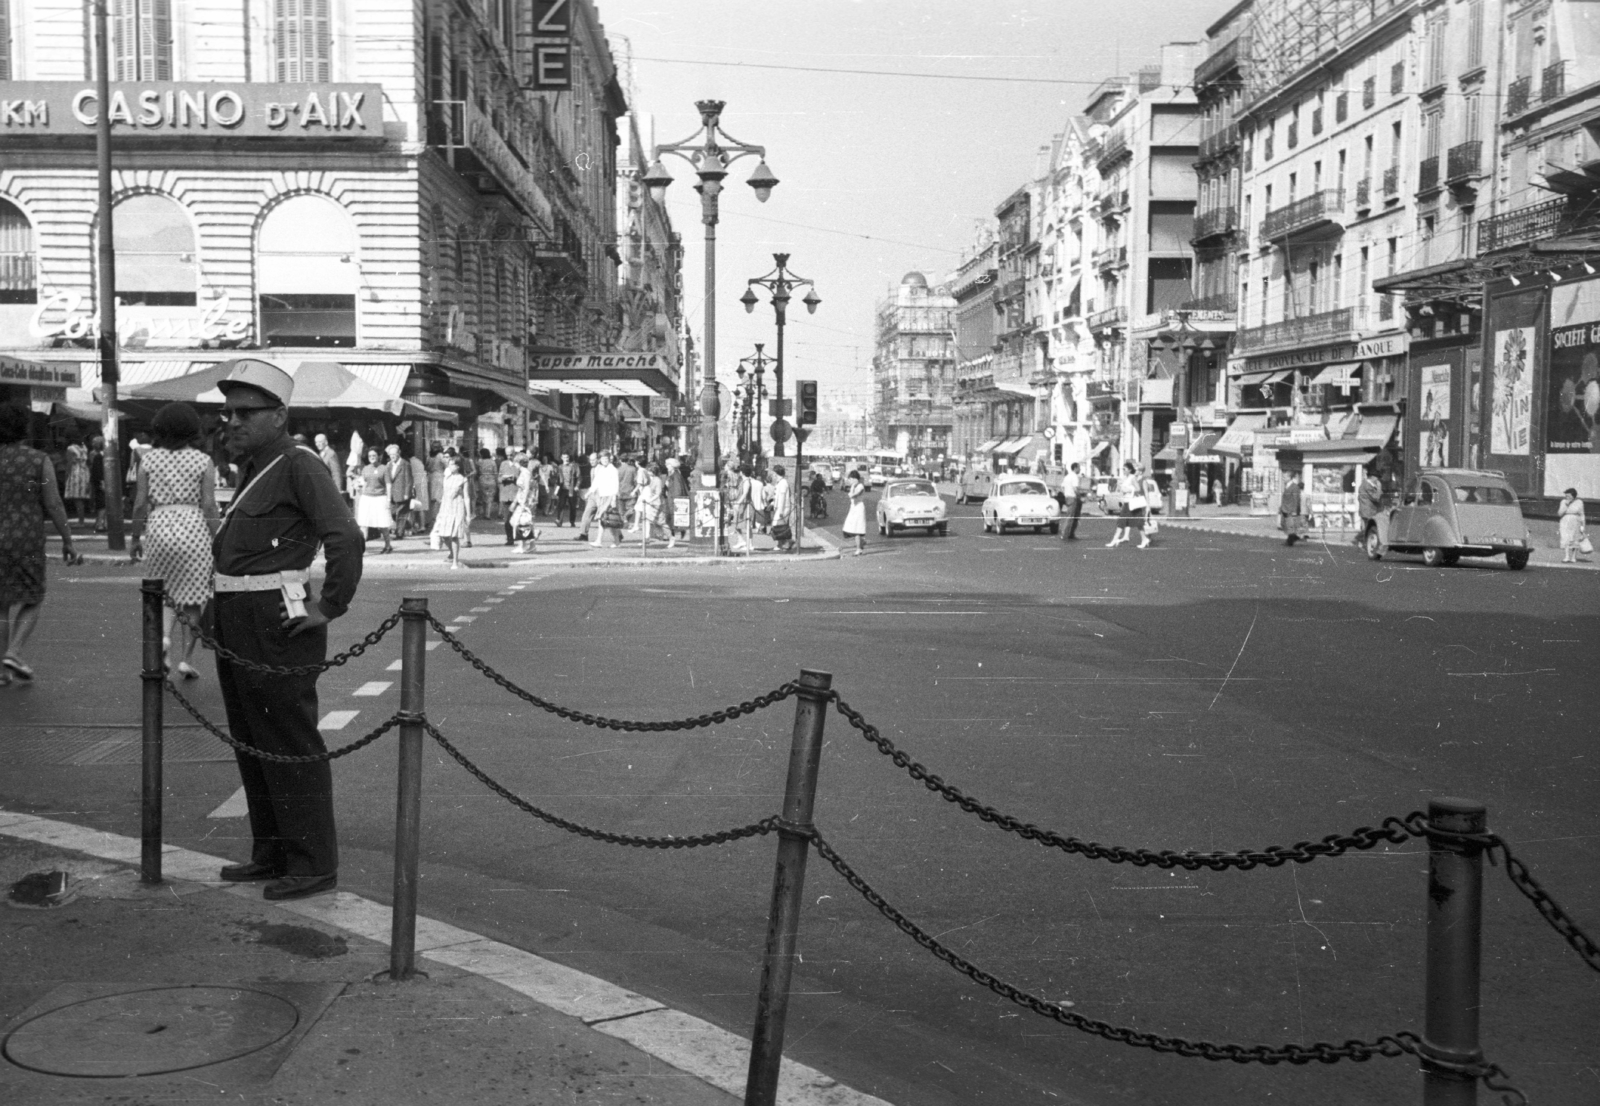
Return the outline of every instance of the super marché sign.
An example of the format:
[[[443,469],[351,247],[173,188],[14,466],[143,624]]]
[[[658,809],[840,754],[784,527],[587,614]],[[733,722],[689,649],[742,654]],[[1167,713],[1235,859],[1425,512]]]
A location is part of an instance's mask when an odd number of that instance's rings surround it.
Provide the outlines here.
[[[140,82],[112,84],[106,110],[114,133],[122,137],[181,138],[233,137],[319,139],[383,138],[381,86],[369,84],[293,84]],[[95,86],[78,82],[0,82],[0,137],[93,137],[102,109]]]

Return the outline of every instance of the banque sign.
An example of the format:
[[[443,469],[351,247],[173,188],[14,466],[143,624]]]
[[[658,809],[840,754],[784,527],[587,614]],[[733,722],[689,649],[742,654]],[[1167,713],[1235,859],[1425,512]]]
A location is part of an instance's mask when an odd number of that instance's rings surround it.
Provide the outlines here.
[[[372,84],[293,84],[140,82],[111,85],[108,113],[115,135],[166,139],[235,137],[314,139],[382,139],[382,87]],[[93,136],[101,108],[95,87],[81,82],[0,82],[0,138],[31,136]]]

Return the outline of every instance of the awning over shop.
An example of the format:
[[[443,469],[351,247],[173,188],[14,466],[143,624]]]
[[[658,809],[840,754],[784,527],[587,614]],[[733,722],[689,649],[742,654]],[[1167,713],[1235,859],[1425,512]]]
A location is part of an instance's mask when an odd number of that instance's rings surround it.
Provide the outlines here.
[[[578,425],[577,421],[537,398],[508,385],[491,383],[487,385],[487,389],[500,396],[508,402],[551,421],[571,425]]]
[[[410,363],[361,363],[341,362],[342,366],[361,379],[389,395],[400,396],[413,367]]]
[[[571,393],[596,395],[609,398],[624,397],[646,397],[676,398],[678,390],[675,384],[659,367],[641,367],[573,368],[569,367],[529,369],[528,383],[536,387]]]
[[[1033,387],[1024,383],[1013,381],[996,381],[994,385],[996,390],[1015,395],[1031,398],[1037,398],[1037,392]]]
[[[1152,457],[1152,461],[1171,463],[1177,462],[1177,451],[1171,446],[1167,446],[1160,450]]]
[[[1212,447],[1215,452],[1237,456],[1242,454],[1244,445],[1254,446],[1256,431],[1266,428],[1267,412],[1246,412],[1236,416],[1227,429]]]
[[[289,406],[291,412],[316,412],[355,411],[378,412],[399,417],[454,422],[456,417],[453,413],[410,402],[397,394],[385,393],[336,362],[322,361],[305,361],[284,370],[294,378],[294,389]],[[224,397],[216,385],[226,373],[221,365],[211,365],[195,372],[128,388],[121,394],[129,400],[151,403],[178,401],[220,406]]]
[[[1386,447],[1395,434],[1399,419],[1398,415],[1391,411],[1377,411],[1373,412],[1362,412],[1356,427],[1356,434],[1360,439],[1381,441],[1380,448]]]
[[[1185,459],[1187,464],[1222,464],[1222,458],[1214,450],[1222,435],[1218,432],[1208,432],[1200,435],[1195,441],[1186,455]]]
[[[1330,363],[1323,366],[1307,379],[1307,384],[1335,385],[1355,383],[1355,373],[1361,368],[1362,362]]]
[[[988,453],[995,450],[1001,443],[1003,439],[996,438],[985,442],[976,448],[973,452],[982,453]]]
[[[1295,464],[1297,455],[1304,462],[1320,465],[1340,465],[1367,464],[1387,444],[1374,439],[1356,438],[1345,438],[1280,444],[1277,448],[1280,462],[1290,465]]]
[[[1033,435],[1008,439],[995,447],[994,452],[1003,455],[1014,455],[1019,452],[1033,440]]]
[[[119,386],[125,388],[168,380],[209,369],[216,364],[215,360],[196,361],[184,360],[148,360],[144,361],[125,361],[119,365]],[[94,365],[95,380],[99,381],[99,365],[97,361]]]

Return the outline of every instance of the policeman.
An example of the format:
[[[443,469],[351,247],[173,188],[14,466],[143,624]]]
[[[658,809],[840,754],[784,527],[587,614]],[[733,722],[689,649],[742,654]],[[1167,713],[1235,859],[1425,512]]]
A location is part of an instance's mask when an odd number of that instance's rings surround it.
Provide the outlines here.
[[[239,487],[214,539],[215,589],[211,620],[218,644],[248,661],[274,666],[304,666],[323,662],[327,652],[327,623],[346,612],[362,574],[363,535],[319,455],[291,439],[285,428],[293,381],[286,372],[264,361],[246,358],[225,362],[219,388],[224,395],[228,451],[239,467]],[[334,889],[338,863],[330,765],[326,760],[285,765],[237,752],[253,837],[250,862],[221,868],[221,879],[233,882],[266,881],[264,899],[294,899]],[[327,751],[318,731],[317,675],[287,675],[255,669],[217,653],[217,671],[230,729],[236,741],[270,753],[302,757]],[[307,572],[320,543],[326,551],[326,570],[319,598],[309,598]]]

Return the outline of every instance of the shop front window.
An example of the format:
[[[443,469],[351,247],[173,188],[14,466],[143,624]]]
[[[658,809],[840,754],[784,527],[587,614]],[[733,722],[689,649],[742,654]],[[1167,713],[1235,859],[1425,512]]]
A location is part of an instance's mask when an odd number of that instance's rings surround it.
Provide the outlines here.
[[[261,345],[268,347],[355,347],[357,339],[357,301],[361,283],[355,230],[347,212],[335,202],[322,196],[304,195],[291,198],[274,207],[262,224],[257,241],[257,281],[259,301]]]
[[[30,221],[16,206],[0,198],[0,304],[31,304],[37,302],[37,287],[33,229]]]
[[[194,229],[182,206],[168,195],[141,194],[127,197],[115,205],[113,213],[113,237],[115,256],[115,290],[117,298],[124,304],[156,306],[196,306],[198,278]]]

